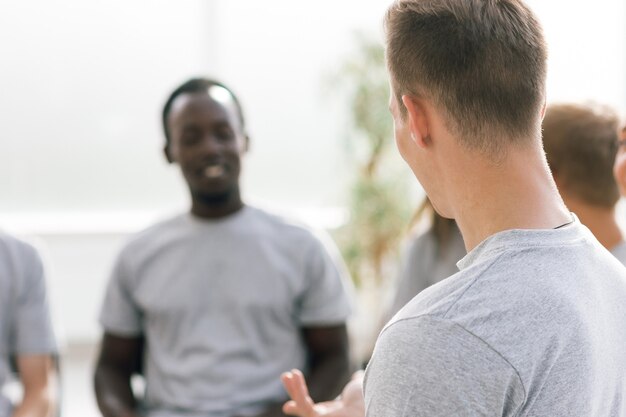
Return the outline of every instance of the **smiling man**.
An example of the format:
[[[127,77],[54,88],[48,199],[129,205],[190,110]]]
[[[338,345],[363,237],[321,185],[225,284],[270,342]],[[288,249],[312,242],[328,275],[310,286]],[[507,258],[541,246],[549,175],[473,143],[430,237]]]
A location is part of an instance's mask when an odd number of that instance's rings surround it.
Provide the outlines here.
[[[356,395],[358,379],[349,384],[340,400],[316,405],[306,396],[306,387],[299,372],[286,373],[282,378],[293,400],[285,404],[285,412],[308,417],[323,416],[343,417],[490,416],[612,417],[626,415],[626,270],[565,207],[551,175],[542,146],[541,123],[544,108],[547,52],[540,24],[527,6],[519,0],[396,0],[386,13],[386,52],[392,92],[390,103],[398,149],[440,214],[456,220],[469,253],[458,263],[459,272],[421,292],[396,314],[380,334],[364,377],[363,396]]]
[[[142,415],[153,417],[199,417],[280,416],[285,395],[278,378],[279,374],[297,365],[307,370],[314,395],[321,400],[335,397],[348,371],[348,349],[345,323],[350,309],[341,265],[309,231],[261,210],[244,204],[240,192],[239,180],[242,159],[248,147],[243,114],[237,98],[226,86],[208,79],[192,79],[175,90],[164,105],[163,121],[166,143],[164,150],[167,160],[179,166],[191,194],[191,211],[157,224],[130,240],[119,256],[111,278],[102,310],[101,321],[105,331],[95,377],[96,393],[101,411],[107,417]],[[132,373],[143,371],[146,381],[145,397],[142,402],[135,398],[130,383]]]

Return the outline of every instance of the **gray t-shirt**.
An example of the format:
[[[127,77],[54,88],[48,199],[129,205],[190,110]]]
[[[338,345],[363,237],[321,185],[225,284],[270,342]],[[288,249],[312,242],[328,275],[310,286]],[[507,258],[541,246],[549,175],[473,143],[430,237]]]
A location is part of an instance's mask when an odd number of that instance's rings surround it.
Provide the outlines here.
[[[101,323],[107,333],[123,336],[145,335],[147,342],[145,361],[146,394],[145,403],[149,416],[201,416],[205,417],[243,415],[259,412],[270,403],[287,399],[279,378],[281,372],[306,366],[306,354],[300,328],[343,324],[349,315],[350,306],[344,269],[335,251],[329,252],[319,239],[306,229],[260,210],[249,206],[224,219],[212,221],[199,219],[187,213],[156,225],[133,238],[122,251],[115,266],[101,313]]]
[[[32,354],[54,354],[57,350],[52,328],[47,299],[45,278],[42,263],[38,254],[32,246],[6,234],[0,232],[0,392],[13,373],[9,361],[11,357]],[[11,405],[8,399],[0,394],[0,417],[8,417],[11,413]]]
[[[393,303],[388,318],[395,314],[415,296],[428,287],[458,272],[457,262],[467,254],[463,239],[457,225],[453,224],[450,231],[449,239],[446,243],[445,247],[441,248],[434,231],[430,228],[410,242],[403,262]]]
[[[626,241],[623,241],[619,243],[619,244],[612,248],[610,252],[623,264],[626,265]]]
[[[366,374],[364,389],[367,417],[424,416],[547,416],[556,417],[595,416],[626,416],[626,269],[598,243],[589,231],[576,220],[573,224],[556,230],[509,230],[489,237],[459,262],[460,272],[422,292],[395,316],[381,333]]]

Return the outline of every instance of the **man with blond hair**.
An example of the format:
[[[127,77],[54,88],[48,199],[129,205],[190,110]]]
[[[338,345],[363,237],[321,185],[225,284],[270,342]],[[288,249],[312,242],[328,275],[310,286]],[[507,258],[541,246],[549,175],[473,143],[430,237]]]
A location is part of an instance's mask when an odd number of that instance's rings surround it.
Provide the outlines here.
[[[395,137],[399,150],[441,215],[457,221],[469,253],[458,264],[460,271],[416,296],[386,325],[379,337],[364,378],[362,397],[358,376],[345,389],[343,397],[334,402],[314,404],[306,394],[306,386],[299,371],[283,374],[283,381],[293,400],[283,405],[286,413],[303,416],[369,416],[373,417],[420,416],[626,416],[626,302],[626,270],[567,209],[558,192],[547,163],[541,140],[541,122],[544,110],[547,50],[539,23],[527,6],[519,0],[396,0],[386,15],[386,51],[391,83],[390,109],[395,123]]]
[[[618,119],[610,109],[599,106],[587,106],[571,104],[556,104],[548,107],[543,122],[543,140],[548,162],[560,193],[567,207],[578,216],[582,224],[588,227],[601,244],[626,265],[626,242],[616,219],[616,206],[620,197],[618,186],[612,172],[618,146]]]

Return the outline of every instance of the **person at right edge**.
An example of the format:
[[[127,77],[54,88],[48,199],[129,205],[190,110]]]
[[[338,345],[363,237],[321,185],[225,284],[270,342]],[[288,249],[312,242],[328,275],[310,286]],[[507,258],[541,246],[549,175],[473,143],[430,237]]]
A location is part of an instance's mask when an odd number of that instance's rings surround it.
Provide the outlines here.
[[[582,224],[588,227],[601,244],[622,262],[626,265],[626,242],[616,219],[616,207],[620,197],[619,189],[613,174],[613,167],[618,147],[618,118],[610,109],[599,106],[586,106],[571,104],[556,104],[548,107],[543,122],[543,140],[548,162],[560,193],[567,207],[578,216]]]
[[[408,416],[506,416],[595,417],[626,416],[626,268],[600,244],[590,231],[567,209],[558,192],[547,163],[541,141],[541,124],[544,111],[547,49],[539,22],[524,2],[514,0],[396,0],[386,14],[386,54],[391,84],[390,109],[393,117],[397,147],[441,215],[456,220],[469,253],[459,262],[459,272],[419,293],[389,322],[380,334],[364,378],[356,376],[337,400],[315,405],[307,395],[305,380],[297,369],[281,377],[292,399],[283,406],[286,413],[302,416],[385,417]]]

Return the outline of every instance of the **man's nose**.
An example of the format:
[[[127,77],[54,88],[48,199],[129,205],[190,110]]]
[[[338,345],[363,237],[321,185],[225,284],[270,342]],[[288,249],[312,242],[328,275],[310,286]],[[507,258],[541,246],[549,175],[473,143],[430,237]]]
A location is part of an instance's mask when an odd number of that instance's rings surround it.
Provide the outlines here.
[[[222,150],[223,146],[220,142],[214,135],[210,134],[206,134],[203,138],[202,143],[201,150],[204,154],[208,155],[212,155],[219,154]]]

